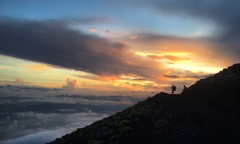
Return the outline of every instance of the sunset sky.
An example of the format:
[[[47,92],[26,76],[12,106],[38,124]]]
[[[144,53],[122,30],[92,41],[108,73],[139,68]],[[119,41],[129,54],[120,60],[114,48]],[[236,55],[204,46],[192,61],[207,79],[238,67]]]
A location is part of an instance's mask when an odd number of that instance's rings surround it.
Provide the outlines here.
[[[235,63],[240,63],[240,0],[235,0],[0,0],[0,144],[42,144],[53,140],[66,134],[123,110],[161,91],[171,93],[170,86],[173,84],[177,86],[177,93],[181,92],[184,84],[188,87],[200,79],[210,76]]]
[[[240,35],[239,31],[240,21],[240,1],[213,0],[91,0],[0,0],[0,86],[9,85],[27,87],[39,87],[60,89],[65,93],[88,95],[99,95],[144,96],[150,96],[161,91],[171,92],[169,86],[172,84],[177,85],[179,93],[185,83],[188,87],[199,79],[206,77],[240,61]]]

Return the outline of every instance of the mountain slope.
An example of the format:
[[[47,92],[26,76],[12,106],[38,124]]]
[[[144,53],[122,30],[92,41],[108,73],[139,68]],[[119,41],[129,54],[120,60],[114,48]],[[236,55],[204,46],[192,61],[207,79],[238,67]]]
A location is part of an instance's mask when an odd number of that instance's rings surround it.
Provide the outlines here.
[[[174,95],[164,93],[160,93],[141,102],[123,111],[102,120],[94,123],[91,125],[64,136],[50,143],[51,144],[75,144],[79,143],[84,144],[153,144],[177,144],[181,143],[190,144],[201,144],[205,143],[214,144],[239,144],[240,142],[240,91],[240,64],[236,64],[213,76],[199,81],[182,94]]]

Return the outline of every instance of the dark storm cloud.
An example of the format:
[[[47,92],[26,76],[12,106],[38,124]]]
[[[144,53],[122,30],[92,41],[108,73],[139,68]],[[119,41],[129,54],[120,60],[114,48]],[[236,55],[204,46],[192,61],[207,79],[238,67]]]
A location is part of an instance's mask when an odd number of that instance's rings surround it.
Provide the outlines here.
[[[69,19],[65,18],[66,19],[62,22],[65,22],[67,24],[71,23],[78,24],[83,24],[87,25],[96,24],[102,24],[111,23],[111,20],[104,17],[89,17],[87,18],[73,18]]]
[[[198,75],[186,75],[185,78],[189,78],[198,79],[203,79],[214,75],[212,74],[200,74]]]
[[[134,81],[147,81],[147,79],[141,78],[121,78],[121,80]]]
[[[196,73],[189,71],[185,71],[183,72],[174,72],[177,74],[173,75],[162,75],[165,77],[172,79],[179,79],[186,78],[197,79],[201,79],[209,77],[213,75],[214,74],[209,74],[201,72],[196,72]]]
[[[201,79],[211,76],[211,74],[209,75],[204,75],[198,74],[200,75],[188,75],[181,77],[182,76],[172,75],[162,75],[165,77],[173,79],[184,78],[190,78],[197,79]]]
[[[165,77],[174,79],[179,78],[181,78],[179,76],[175,75],[162,75]]]
[[[150,0],[146,1],[139,2],[138,0],[138,4],[143,7],[147,7],[156,11],[160,13],[166,13],[175,15],[179,15],[183,17],[189,16],[196,19],[201,19],[215,23],[218,26],[214,34],[213,38],[207,39],[214,44],[218,48],[216,49],[230,55],[236,60],[240,60],[239,54],[240,52],[240,33],[239,29],[240,21],[239,16],[240,18],[240,1],[234,0],[236,1],[222,0],[186,0],[182,1],[176,0]]]
[[[77,31],[70,28],[69,29],[69,25],[66,25],[65,21],[58,21],[54,20],[50,21],[34,21],[20,20],[5,18],[0,18],[0,53],[6,55],[24,59],[32,60],[33,61],[42,62],[53,65],[72,69],[85,71],[99,75],[115,75],[133,73],[146,76],[142,69],[148,70],[150,69],[136,63],[134,64],[127,61],[129,56],[130,57],[133,55],[123,43],[113,42],[107,39]]]
[[[159,42],[169,40],[189,40],[189,37],[188,39],[186,38],[175,36],[161,34],[147,33],[139,33],[136,35],[140,36],[138,38],[134,39],[135,41],[142,42]]]

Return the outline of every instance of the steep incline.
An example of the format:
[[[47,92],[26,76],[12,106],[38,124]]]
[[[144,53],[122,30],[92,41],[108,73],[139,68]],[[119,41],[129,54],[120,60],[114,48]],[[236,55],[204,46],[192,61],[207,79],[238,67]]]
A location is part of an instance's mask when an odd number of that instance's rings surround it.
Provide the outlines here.
[[[232,144],[239,144],[240,142],[240,91],[240,64],[236,64],[213,76],[199,81],[193,85],[183,94],[175,95],[161,93],[147,99],[121,112],[85,127],[52,142],[50,144],[75,144],[79,143],[84,144],[161,144]]]

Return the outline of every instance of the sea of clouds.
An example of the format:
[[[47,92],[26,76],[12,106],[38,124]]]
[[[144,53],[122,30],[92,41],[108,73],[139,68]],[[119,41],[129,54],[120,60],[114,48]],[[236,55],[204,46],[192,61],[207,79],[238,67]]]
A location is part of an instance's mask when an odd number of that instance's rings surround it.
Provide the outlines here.
[[[58,89],[39,88],[33,87],[13,86],[7,85],[9,86],[0,86],[0,144],[26,144],[30,143],[39,144],[45,143],[51,141],[68,133],[70,133],[78,128],[81,128],[94,122],[109,116],[134,104],[143,99],[143,98],[130,97],[126,96],[95,96],[71,95],[63,93]]]

